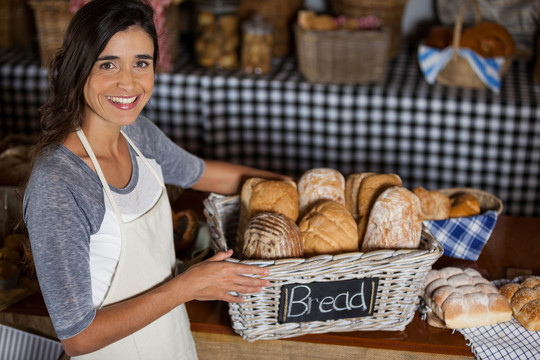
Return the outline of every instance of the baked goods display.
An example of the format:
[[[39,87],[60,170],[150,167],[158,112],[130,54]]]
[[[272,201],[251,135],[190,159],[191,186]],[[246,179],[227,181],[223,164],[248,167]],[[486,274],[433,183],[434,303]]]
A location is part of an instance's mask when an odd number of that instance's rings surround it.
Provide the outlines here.
[[[361,250],[364,252],[379,249],[413,249],[418,248],[421,239],[422,223],[421,205],[417,196],[409,190],[404,187],[398,186],[391,186],[378,196],[370,211],[364,236],[362,242]],[[367,213],[364,218],[368,217]]]
[[[238,59],[237,50],[239,45],[238,20],[234,14],[217,14],[207,11],[202,11],[198,13],[197,22],[197,36],[195,44],[195,50],[199,64],[205,67],[214,67],[226,69],[232,69],[238,67]]]
[[[297,22],[300,27],[307,30],[327,31],[338,30],[349,30],[347,31],[361,30],[376,29],[382,25],[382,20],[375,16],[360,16],[362,17],[346,16],[342,15],[337,17],[326,14],[318,14],[312,10],[302,10],[298,12],[298,17]]]
[[[513,316],[529,331],[540,331],[540,277],[528,277],[520,283],[509,283],[502,286],[499,290],[502,295],[507,299],[512,309]]]
[[[303,247],[302,236],[296,223],[291,219],[283,214],[268,212],[263,212],[252,217],[249,221],[244,236],[244,240],[242,252],[242,258],[247,259],[273,259],[303,257],[304,253]]]
[[[311,256],[319,254],[335,254],[358,251],[359,248],[357,230],[357,225],[352,216],[345,206],[341,203],[336,201],[328,200],[315,205],[301,220],[299,226],[303,239],[304,249],[306,256]]]
[[[422,229],[422,217],[420,201],[411,191],[402,186],[401,178],[395,174],[364,173],[352,174],[345,178],[339,171],[329,168],[314,168],[304,172],[297,182],[269,180],[255,177],[247,179],[243,185],[240,196],[240,207],[235,250],[238,257],[251,258],[259,256],[284,256],[288,250],[291,257],[298,257],[297,253],[290,249],[280,252],[275,249],[261,254],[261,241],[268,243],[273,247],[286,248],[282,245],[284,232],[261,231],[262,214],[282,215],[298,226],[303,244],[303,256],[308,257],[323,254],[334,254],[381,249],[411,249],[418,248],[420,242]],[[266,227],[277,222],[264,218]]]
[[[431,311],[427,315],[428,324],[434,326],[455,329],[490,325],[511,320],[512,310],[506,298],[500,294],[497,288],[486,279],[477,271],[471,268],[463,269],[455,267],[447,267],[437,270],[430,270],[427,276],[423,300]]]

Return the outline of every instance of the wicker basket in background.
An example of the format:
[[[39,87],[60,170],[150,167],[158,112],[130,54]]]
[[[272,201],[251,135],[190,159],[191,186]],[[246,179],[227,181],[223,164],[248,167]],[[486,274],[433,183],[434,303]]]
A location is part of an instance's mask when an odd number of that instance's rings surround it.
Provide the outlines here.
[[[424,290],[426,276],[433,264],[443,253],[443,246],[424,228],[419,249],[407,250],[378,250],[364,253],[359,252],[336,255],[321,255],[306,259],[301,258],[272,260],[244,260],[240,262],[268,268],[271,274],[265,278],[271,283],[259,293],[241,294],[244,300],[242,303],[229,303],[229,312],[233,329],[247,341],[287,338],[313,333],[344,332],[360,330],[402,331],[412,320]],[[364,317],[321,321],[312,321],[296,323],[279,323],[278,317],[282,287],[290,284],[341,281],[364,278],[379,278],[379,284],[377,289],[373,315]],[[211,194],[204,202],[204,211],[212,238],[212,245],[215,250],[221,251],[235,247],[240,201],[240,196],[226,196]]]
[[[390,31],[391,37],[390,36],[389,57],[390,59],[394,58],[400,51],[402,43],[401,27],[403,14],[408,0],[330,0],[330,9],[334,15],[339,15],[354,16],[358,17],[372,15],[379,17],[383,22],[383,26],[387,27]]]
[[[468,7],[472,5],[475,13],[475,20],[477,24],[482,20],[479,6],[476,0],[471,0],[463,3],[455,23],[453,33],[453,42],[452,40],[453,54],[452,58],[448,63],[439,73],[437,77],[437,82],[444,85],[477,89],[483,89],[487,88],[486,84],[482,81],[466,59],[459,56],[458,54],[463,24],[464,17]],[[507,57],[503,66],[500,72],[501,78],[508,70],[513,59],[512,57]]]
[[[41,62],[46,65],[52,58],[55,52],[61,47],[63,39],[64,33],[72,17],[69,7],[69,0],[31,0],[30,4],[34,11],[34,15],[36,24]]]
[[[11,46],[11,36],[10,32],[11,24],[11,0],[0,0],[0,48],[7,47]]]
[[[0,48],[6,48],[18,46],[31,46],[35,37],[35,32],[34,21],[32,15],[32,11],[26,2],[21,0],[0,0]]]
[[[307,30],[295,25],[296,47],[299,69],[308,81],[316,83],[355,84],[381,81],[385,78],[388,56],[388,49],[390,42],[390,32],[386,29],[369,31],[365,30],[351,31],[343,30],[327,31]]]
[[[57,49],[61,47],[65,31],[69,24],[73,15],[70,10],[70,0],[30,0],[30,4],[34,11],[34,15],[37,29],[40,54],[41,61],[44,65],[48,64]],[[180,31],[179,22],[179,14],[177,5],[180,0],[175,0],[172,4],[164,9],[165,21],[171,62],[174,63],[179,54]]]

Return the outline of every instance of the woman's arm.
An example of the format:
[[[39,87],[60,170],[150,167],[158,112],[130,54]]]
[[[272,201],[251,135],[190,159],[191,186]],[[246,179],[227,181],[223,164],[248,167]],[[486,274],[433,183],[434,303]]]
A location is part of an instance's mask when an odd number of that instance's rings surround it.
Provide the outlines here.
[[[241,302],[242,298],[231,295],[229,291],[241,293],[251,293],[260,291],[262,287],[269,286],[269,281],[245,276],[241,274],[252,274],[260,276],[268,276],[268,270],[260,267],[223,261],[232,255],[232,250],[225,252],[221,252],[209,259],[193,266],[180,275],[164,284],[144,294],[128,300],[105,307],[96,312],[96,317],[87,328],[75,336],[61,341],[67,355],[74,356],[96,351],[137,331],[182,304],[192,300],[221,300],[231,302]]]
[[[239,193],[245,180],[251,177],[258,177],[279,180],[293,180],[293,178],[271,172],[231,163],[218,161],[206,160],[204,173],[201,178],[192,188],[196,190],[208,192],[213,192],[227,195]]]

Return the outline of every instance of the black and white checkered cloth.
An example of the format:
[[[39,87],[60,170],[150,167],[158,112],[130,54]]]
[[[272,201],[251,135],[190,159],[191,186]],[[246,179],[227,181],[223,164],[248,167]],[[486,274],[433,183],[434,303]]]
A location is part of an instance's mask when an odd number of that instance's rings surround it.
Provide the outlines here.
[[[419,69],[414,49],[405,47],[398,57],[389,63],[385,82],[350,86],[311,84],[301,76],[292,57],[275,61],[275,72],[261,76],[246,75],[238,71],[212,71],[201,69],[189,61],[179,61],[172,74],[162,73],[157,75],[154,94],[144,112],[176,142],[200,156],[235,162],[297,176],[309,168],[330,167],[340,170],[344,175],[366,171],[398,173],[407,187],[422,186],[431,189],[451,187],[474,187],[490,192],[502,199],[505,214],[540,216],[540,87],[534,85],[532,71],[527,63],[515,62],[504,78],[500,95],[486,90],[460,89],[427,84]],[[27,61],[8,52],[0,52],[0,115],[2,132],[34,132],[38,129],[37,108],[46,96],[46,74],[36,61]]]

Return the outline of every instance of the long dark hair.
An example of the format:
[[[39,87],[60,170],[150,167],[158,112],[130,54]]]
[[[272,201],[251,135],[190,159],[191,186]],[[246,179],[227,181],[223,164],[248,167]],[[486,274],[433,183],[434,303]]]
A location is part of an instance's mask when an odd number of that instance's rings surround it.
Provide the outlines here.
[[[85,107],[84,86],[95,62],[111,38],[117,33],[135,25],[141,27],[152,39],[154,43],[153,61],[155,70],[159,52],[157,35],[153,19],[154,13],[152,7],[143,0],[92,0],[75,13],[66,31],[62,46],[51,61],[48,74],[50,91],[50,96],[47,102],[40,108],[41,116],[40,126],[41,130],[40,138],[34,150],[34,158],[50,145],[55,143],[62,142],[68,135],[82,125]]]

